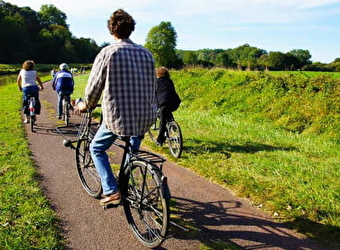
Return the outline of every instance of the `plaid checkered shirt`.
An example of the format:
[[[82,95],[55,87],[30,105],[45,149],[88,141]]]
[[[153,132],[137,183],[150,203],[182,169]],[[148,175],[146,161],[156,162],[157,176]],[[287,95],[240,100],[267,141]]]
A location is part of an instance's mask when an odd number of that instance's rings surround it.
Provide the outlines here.
[[[148,50],[141,46],[134,43],[129,39],[122,39],[109,46],[103,48],[96,57],[91,71],[85,91],[85,100],[89,107],[94,107],[102,96],[102,102],[103,122],[113,133],[123,136],[140,135],[144,135],[155,120],[156,114],[156,110],[154,102],[155,96],[155,79],[156,81],[154,60],[152,54]]]

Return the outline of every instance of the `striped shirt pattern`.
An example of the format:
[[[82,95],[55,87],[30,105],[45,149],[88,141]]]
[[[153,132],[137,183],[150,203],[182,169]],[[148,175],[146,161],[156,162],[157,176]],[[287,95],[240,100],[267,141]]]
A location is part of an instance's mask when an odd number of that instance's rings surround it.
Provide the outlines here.
[[[103,122],[113,133],[124,136],[139,135],[145,134],[154,121],[156,116],[156,110],[154,102],[155,96],[155,69],[154,60],[151,53],[143,47],[134,43],[129,39],[117,40],[114,44],[102,49],[95,59],[85,91],[85,99],[89,107],[94,107],[102,97]]]

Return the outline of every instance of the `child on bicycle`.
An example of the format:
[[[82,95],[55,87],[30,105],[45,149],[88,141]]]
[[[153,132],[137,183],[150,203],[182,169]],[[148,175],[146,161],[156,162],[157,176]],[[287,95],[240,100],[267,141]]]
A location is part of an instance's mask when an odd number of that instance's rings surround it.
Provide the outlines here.
[[[62,95],[70,95],[73,93],[74,87],[74,81],[72,73],[68,71],[68,66],[65,62],[59,65],[60,70],[55,75],[53,79],[52,85],[53,89],[57,92],[58,99],[57,110],[57,114],[58,120],[62,118],[63,109],[62,111]]]
[[[176,92],[173,81],[170,78],[170,74],[167,68],[163,67],[160,67],[156,69],[157,82],[156,80],[156,102],[159,112],[160,123],[160,127],[159,134],[157,138],[157,145],[162,146],[165,141],[166,121],[169,116],[173,111],[177,110],[181,102],[180,98]]]
[[[17,82],[19,89],[19,90],[23,92],[23,109],[25,116],[26,114],[26,120],[25,118],[24,123],[29,123],[29,119],[28,112],[29,114],[28,105],[28,97],[29,95],[35,97],[36,102],[35,106],[35,110],[36,114],[40,114],[41,104],[40,105],[39,94],[39,87],[37,86],[37,82],[38,82],[41,90],[45,89],[44,88],[42,84],[42,82],[39,76],[38,75],[36,70],[34,70],[35,63],[31,60],[26,60],[22,65],[22,69],[21,69],[17,78]]]

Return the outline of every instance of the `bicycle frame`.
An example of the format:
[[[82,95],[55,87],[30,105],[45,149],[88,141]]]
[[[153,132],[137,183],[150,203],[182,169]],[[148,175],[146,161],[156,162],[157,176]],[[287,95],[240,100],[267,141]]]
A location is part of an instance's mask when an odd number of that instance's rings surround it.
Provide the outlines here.
[[[169,201],[171,197],[170,190],[167,183],[167,178],[162,172],[163,165],[165,158],[151,152],[140,150],[133,151],[131,145],[129,136],[118,136],[113,143],[113,145],[123,149],[123,155],[121,159],[118,180],[119,189],[122,195],[122,202],[128,223],[137,239],[144,245],[150,248],[154,248],[160,245],[165,239],[169,237],[168,232],[169,223],[176,224],[170,221],[170,214]],[[81,124],[78,130],[77,141],[64,140],[64,145],[76,150],[76,164],[79,178],[86,192],[93,197],[99,198],[102,192],[102,187],[99,182],[96,182],[99,176],[89,152],[89,144],[92,140],[95,133],[91,119],[91,109],[83,116]],[[114,206],[115,205],[103,205],[104,209]],[[72,143],[77,143],[76,148]],[[91,172],[92,176],[87,173]]]
[[[126,144],[124,145],[116,141],[113,144],[123,149],[124,149],[124,151],[120,167],[119,175],[118,179],[122,179],[121,173],[122,174],[123,174],[127,168],[131,168],[130,162],[136,160],[142,161],[147,163],[147,165],[148,169],[152,172],[157,171],[152,167],[157,166],[160,171],[162,172],[163,164],[166,160],[166,159],[156,154],[146,151],[143,150],[131,151],[131,146],[129,137],[118,137],[117,139],[122,141]],[[170,191],[168,190],[161,189],[162,193],[165,198],[170,199]],[[167,177],[162,174],[162,183],[167,183]],[[144,190],[142,190],[142,197],[144,193]],[[128,170],[131,171],[131,169]]]
[[[170,152],[175,158],[179,158],[181,155],[183,148],[183,139],[181,130],[179,125],[175,120],[173,115],[171,111],[166,118],[166,126],[165,135],[169,146]],[[149,128],[148,133],[150,137],[153,141],[157,143],[157,139],[159,131],[160,121],[159,110],[157,113],[157,119],[154,124]]]

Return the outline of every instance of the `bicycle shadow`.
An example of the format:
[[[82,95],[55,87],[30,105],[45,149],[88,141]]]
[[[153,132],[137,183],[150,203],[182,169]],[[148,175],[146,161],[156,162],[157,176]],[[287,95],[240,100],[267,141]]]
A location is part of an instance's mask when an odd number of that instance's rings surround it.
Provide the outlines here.
[[[176,202],[176,208],[172,213],[174,216],[179,218],[179,222],[181,226],[192,225],[191,234],[177,229],[174,238],[185,240],[192,238],[199,240],[202,244],[211,245],[218,243],[227,243],[239,247],[247,245],[250,247],[245,249],[275,249],[276,247],[280,249],[309,249],[320,250],[325,249],[320,247],[316,248],[312,241],[308,239],[301,239],[289,232],[283,223],[274,222],[266,218],[258,217],[245,212],[241,208],[243,204],[239,201],[223,201],[199,202],[192,200],[179,197],[173,197]],[[235,230],[235,227],[241,228],[241,230]]]
[[[51,124],[44,122],[43,122],[40,121],[35,124],[33,129],[34,129],[33,133],[36,134],[54,136],[60,136],[64,137],[64,138],[69,136],[73,138],[77,136],[78,133],[77,126],[79,127],[79,124],[71,124],[68,126],[60,125],[62,126],[51,126]]]
[[[184,146],[183,151],[195,155],[199,155],[208,152],[215,153],[219,153],[223,155],[227,158],[229,158],[233,155],[230,153],[241,153],[254,154],[258,152],[265,151],[293,151],[298,149],[294,147],[279,147],[266,144],[256,143],[248,141],[241,145],[237,145],[229,143],[217,143],[213,141],[206,141],[195,139],[186,139],[192,143],[189,143],[196,146]]]

